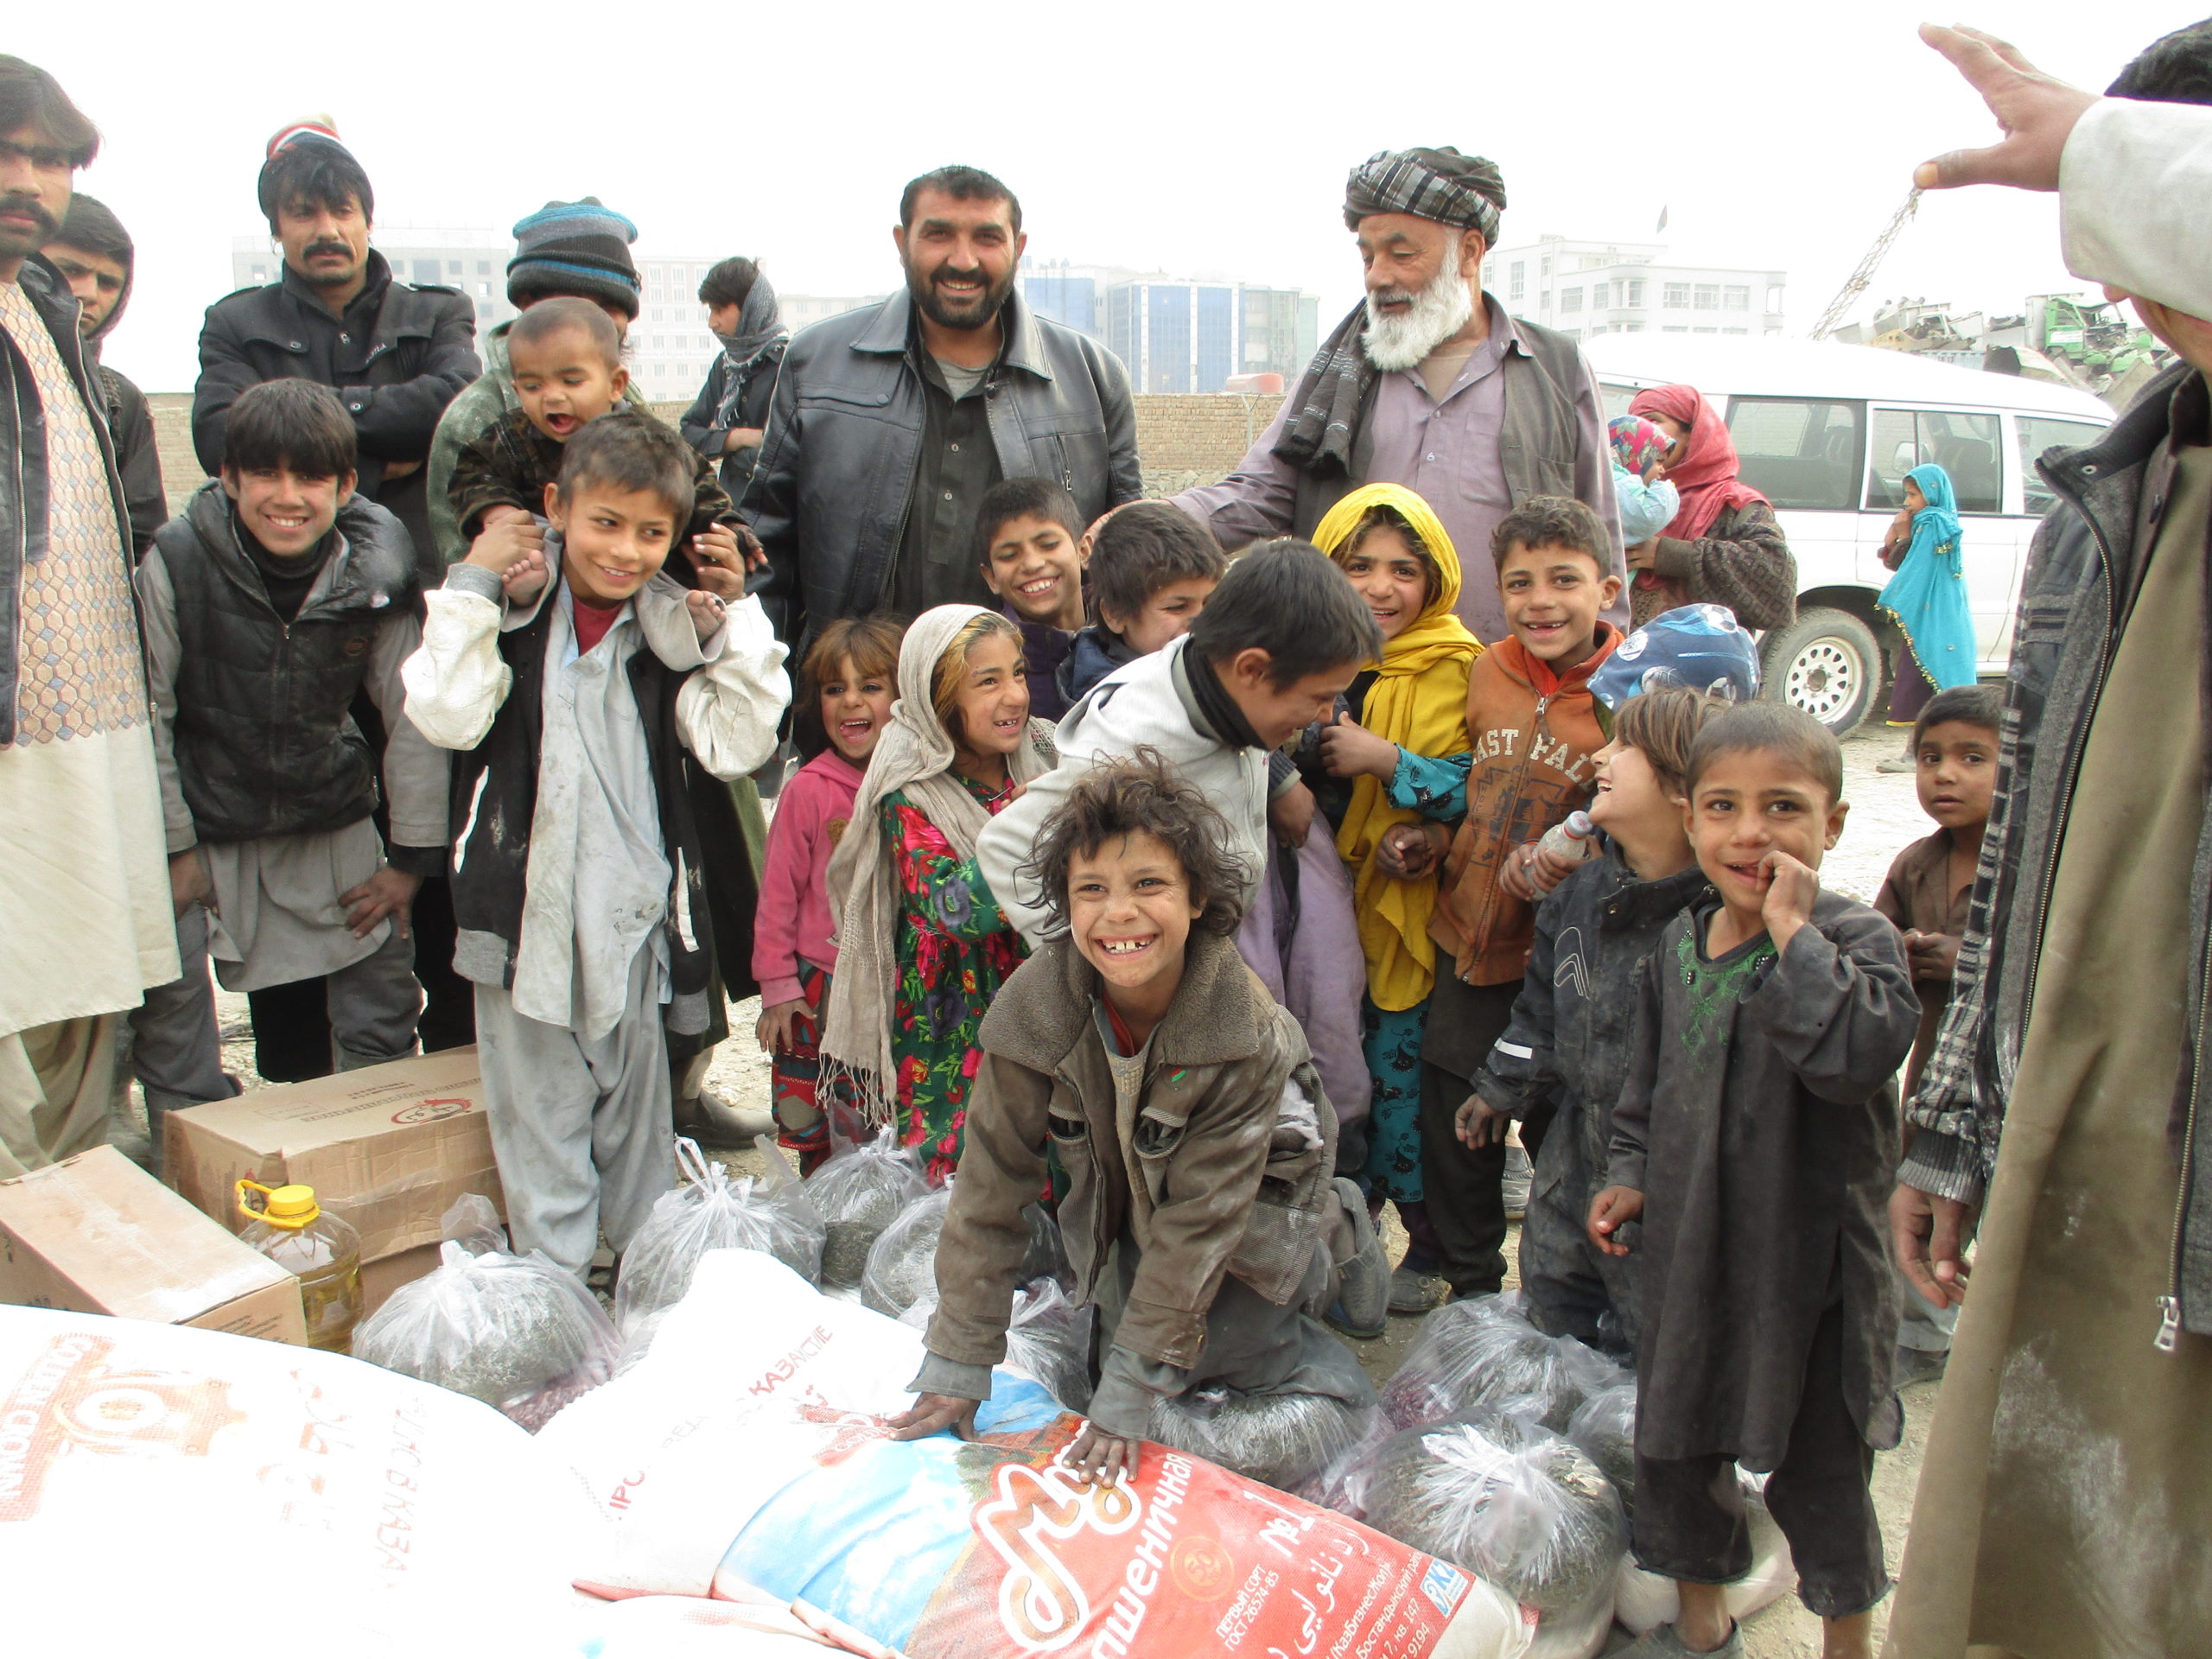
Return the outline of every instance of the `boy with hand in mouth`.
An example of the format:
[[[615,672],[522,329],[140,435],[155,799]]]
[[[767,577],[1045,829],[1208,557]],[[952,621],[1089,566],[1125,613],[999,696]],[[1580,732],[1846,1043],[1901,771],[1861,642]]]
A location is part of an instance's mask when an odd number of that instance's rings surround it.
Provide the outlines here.
[[[519,581],[539,581],[544,574],[545,531],[537,519],[563,467],[563,447],[588,423],[622,406],[629,373],[620,362],[623,336],[602,308],[588,300],[563,296],[540,301],[513,320],[506,336],[512,378],[520,408],[488,423],[459,453],[453,469],[450,495],[461,533],[473,546],[490,538],[489,557]],[[741,553],[738,515],[705,457],[698,457],[690,480],[692,501],[678,540],[693,567],[743,573],[766,562],[756,548]]]
[[[1146,751],[1084,770],[1046,825],[1021,874],[1025,894],[1047,919],[1049,939],[1003,986],[985,1018],[964,1148],[937,1262],[939,1303],[928,1332],[917,1405],[893,1425],[903,1440],[950,1429],[972,1439],[976,1403],[989,1397],[1028,1239],[1022,1211],[1046,1181],[1048,1148],[1068,1176],[1058,1212],[1080,1299],[1101,1309],[1101,1378],[1067,1461],[1081,1475],[1109,1481],[1134,1471],[1157,1402],[1211,1382],[1252,1392],[1321,1394],[1357,1410],[1374,1397],[1356,1359],[1307,1312],[1338,1299],[1344,1279],[1363,1278],[1373,1300],[1388,1271],[1356,1192],[1332,1179],[1336,1128],[1298,1026],[1241,959],[1235,943],[1244,882],[1227,825],[1199,791]]]
[[[1890,1587],[1870,1482],[1874,1451],[1896,1446],[1902,1421],[1891,1376],[1898,1307],[1886,1211],[1899,1151],[1895,1071],[1910,1049],[1921,1013],[1897,931],[1875,911],[1821,887],[1817,871],[1845,824],[1841,754],[1833,734],[1800,710],[1756,702],[1713,716],[1691,746],[1685,819],[1698,864],[1719,896],[1677,916],[1638,975],[1636,1037],[1613,1122],[1609,1181],[1589,1209],[1588,1237],[1600,1252],[1643,1257],[1633,1542],[1638,1565],[1678,1582],[1681,1613],[1626,1650],[1633,1659],[1744,1650],[1723,1588],[1750,1568],[1751,1549],[1733,1464],[1770,1474],[1764,1497],[1797,1562],[1800,1599],[1822,1622],[1825,1659],[1868,1659],[1872,1609]]]
[[[1058,684],[1058,675],[1085,619],[1084,571],[1087,560],[1077,505],[1065,488],[1050,480],[1026,477],[1001,480],[986,491],[978,512],[976,542],[983,582],[1001,601],[1003,613],[1020,628],[1032,716],[1058,722],[1069,703]]]
[[[459,937],[455,968],[474,982],[486,1109],[517,1250],[540,1249],[582,1278],[602,1231],[619,1256],[657,1197],[673,1185],[670,1048],[696,1042],[721,1013],[704,846],[687,768],[727,781],[748,773],[771,753],[790,694],[782,647],[735,568],[707,563],[689,591],[663,569],[693,513],[698,456],[671,429],[627,410],[591,420],[564,446],[559,478],[537,503],[550,525],[540,556],[513,537],[486,533],[429,599],[423,645],[404,667],[407,715],[430,741],[454,752],[453,881]]]

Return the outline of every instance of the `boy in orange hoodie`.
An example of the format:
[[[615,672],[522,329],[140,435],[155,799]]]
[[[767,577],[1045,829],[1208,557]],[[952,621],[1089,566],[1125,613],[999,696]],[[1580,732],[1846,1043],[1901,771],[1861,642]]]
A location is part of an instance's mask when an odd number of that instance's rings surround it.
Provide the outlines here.
[[[1430,930],[1440,950],[1422,1051],[1420,1109],[1424,1182],[1445,1276],[1455,1298],[1497,1292],[1503,1284],[1507,1216],[1503,1188],[1507,1149],[1502,1140],[1470,1147],[1458,1138],[1453,1122],[1492,1045],[1506,1030],[1533,940],[1535,904],[1572,866],[1545,870],[1532,843],[1590,798],[1596,752],[1606,742],[1587,682],[1622,637],[1599,613],[1618,596],[1605,527],[1588,506],[1570,498],[1530,497],[1498,524],[1491,547],[1510,635],[1478,658],[1470,675],[1467,720],[1471,753],[1428,758],[1399,751],[1387,778],[1391,801],[1432,821],[1393,827],[1377,853],[1415,877],[1443,862],[1440,894]],[[1544,1123],[1527,1121],[1521,1132],[1530,1154],[1541,1141]]]

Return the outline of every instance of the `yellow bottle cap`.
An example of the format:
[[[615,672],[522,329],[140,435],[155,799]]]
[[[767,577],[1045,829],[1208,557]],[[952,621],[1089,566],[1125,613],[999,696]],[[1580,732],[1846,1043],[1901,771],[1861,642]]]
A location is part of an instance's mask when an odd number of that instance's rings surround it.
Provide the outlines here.
[[[240,1212],[280,1229],[295,1231],[312,1224],[321,1214],[314,1187],[302,1185],[288,1185],[272,1189],[245,1179],[236,1184]],[[263,1206],[257,1209],[247,1205],[245,1194],[250,1191],[262,1194]]]

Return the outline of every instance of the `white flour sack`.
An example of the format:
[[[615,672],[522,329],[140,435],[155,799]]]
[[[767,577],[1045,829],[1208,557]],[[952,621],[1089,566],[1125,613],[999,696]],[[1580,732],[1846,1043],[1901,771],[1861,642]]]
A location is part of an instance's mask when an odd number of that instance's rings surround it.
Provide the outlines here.
[[[88,1649],[170,1656],[231,1655],[275,1640],[328,1659],[451,1652],[485,1656],[574,1654],[571,1571],[579,1503],[558,1465],[535,1453],[529,1434],[480,1402],[336,1355],[200,1330],[82,1314],[0,1306],[0,1611],[10,1654]]]

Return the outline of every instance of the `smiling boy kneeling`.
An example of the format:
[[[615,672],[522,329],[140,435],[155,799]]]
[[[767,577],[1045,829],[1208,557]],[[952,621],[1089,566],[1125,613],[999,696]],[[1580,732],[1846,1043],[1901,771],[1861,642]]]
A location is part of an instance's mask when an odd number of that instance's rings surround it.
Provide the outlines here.
[[[459,931],[454,968],[474,982],[486,1111],[517,1251],[539,1249],[582,1277],[602,1230],[618,1255],[674,1173],[667,1033],[696,1036],[713,1016],[714,950],[699,832],[684,782],[685,753],[717,779],[742,777],[772,753],[790,689],[768,620],[730,564],[702,567],[699,590],[686,591],[662,569],[693,510],[694,454],[675,432],[642,415],[615,411],[592,421],[572,438],[541,504],[549,524],[542,556],[518,541],[485,536],[429,597],[423,645],[403,668],[408,717],[434,745],[454,750],[452,886]]]
[[[1045,1184],[1048,1147],[1069,1177],[1058,1214],[1081,1299],[1096,1303],[1102,1317],[1102,1375],[1070,1463],[1087,1475],[1132,1471],[1156,1402],[1208,1382],[1257,1393],[1313,1393],[1363,1406],[1373,1394],[1351,1352],[1308,1314],[1338,1299],[1340,1280],[1361,1279],[1370,1296],[1386,1294],[1387,1268],[1355,1187],[1333,1179],[1336,1124],[1298,1027],[1236,953],[1242,883],[1223,817],[1148,750],[1132,760],[1098,765],[1067,791],[1022,874],[1049,916],[1047,942],[1006,983],[981,1027],[982,1063],[968,1112],[966,1142],[937,1261],[938,1297],[914,1408],[897,1422],[902,1439],[972,1425],[977,1402],[989,1396],[1029,1236],[1021,1211]]]

